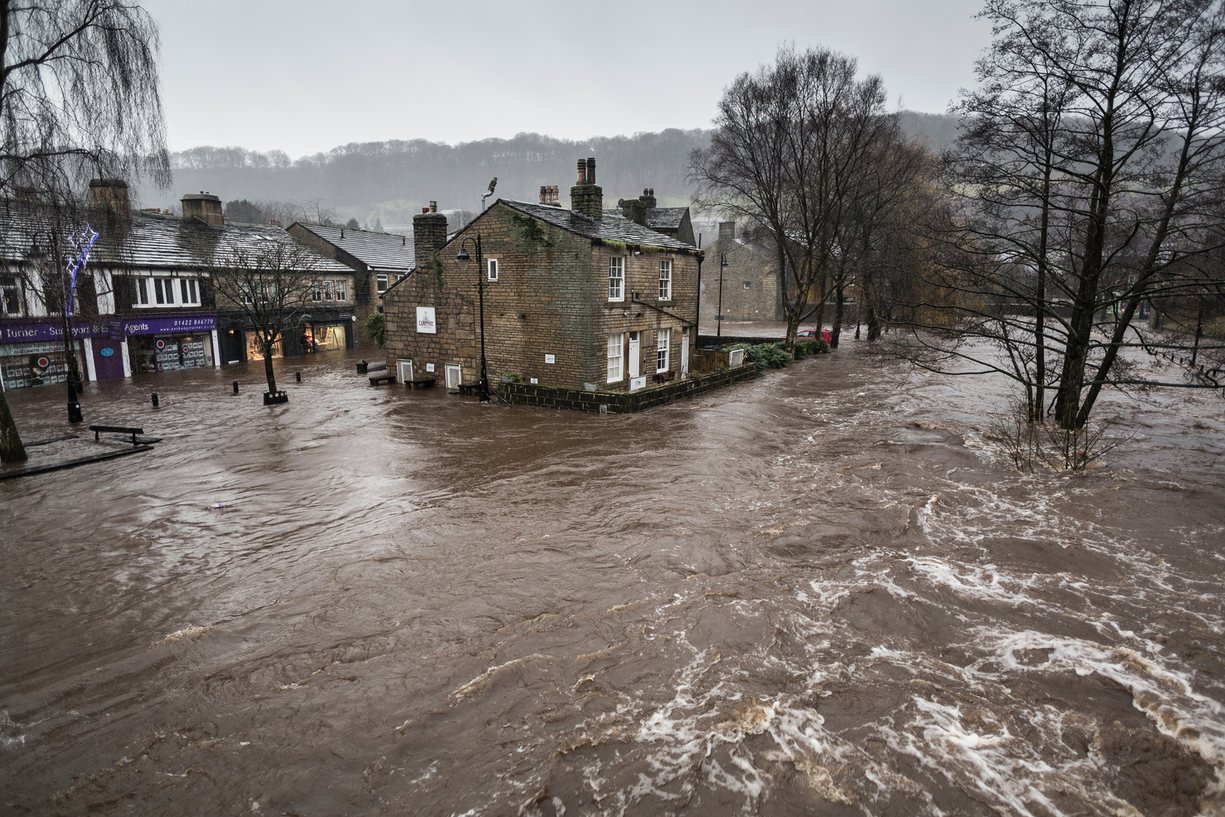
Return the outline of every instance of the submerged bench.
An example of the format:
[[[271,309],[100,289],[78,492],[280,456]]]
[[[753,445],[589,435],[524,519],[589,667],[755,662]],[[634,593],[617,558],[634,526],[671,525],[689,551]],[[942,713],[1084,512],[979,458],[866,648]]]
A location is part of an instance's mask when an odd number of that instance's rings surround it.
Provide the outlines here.
[[[412,381],[406,381],[406,385],[412,388],[418,388],[433,387],[436,382],[436,378],[432,377],[427,377],[410,380]]]
[[[370,385],[375,386],[383,384],[390,384],[396,382],[396,376],[393,374],[386,374],[384,375],[370,376],[369,379]]]
[[[100,433],[115,433],[125,435],[130,435],[133,445],[138,444],[137,436],[144,434],[143,428],[122,426],[98,425],[89,425],[89,430],[94,432],[96,442],[100,437]]]

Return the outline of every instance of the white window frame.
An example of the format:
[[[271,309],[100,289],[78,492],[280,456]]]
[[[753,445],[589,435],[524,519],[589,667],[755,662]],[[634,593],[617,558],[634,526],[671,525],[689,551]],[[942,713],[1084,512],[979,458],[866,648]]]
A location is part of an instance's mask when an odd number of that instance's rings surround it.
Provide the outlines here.
[[[607,383],[621,382],[624,378],[624,333],[613,333],[608,336],[607,347]]]
[[[179,304],[186,306],[200,306],[201,304],[199,285],[198,278],[182,277],[179,281],[178,295],[180,296]]]
[[[659,300],[672,300],[672,259],[661,259],[659,263]]]
[[[174,306],[176,302],[175,281],[174,277],[156,276],[152,278],[154,306]]]
[[[486,258],[487,266],[487,280],[490,282],[495,282],[499,280],[499,267],[497,258]]]
[[[378,294],[381,295],[385,293],[389,286],[389,276],[385,273],[378,273],[376,276],[376,289]]]
[[[661,328],[657,330],[657,373],[663,373],[669,371],[670,367],[670,343],[671,337],[670,328]]]
[[[8,317],[17,317],[24,315],[24,290],[20,276],[7,275],[0,275],[0,315]],[[8,300],[5,295],[6,292],[15,294],[15,311],[8,309]]]
[[[613,302],[623,302],[625,298],[625,256],[612,256],[609,260],[608,285],[608,301]]]
[[[200,278],[192,276],[179,276],[153,275],[133,277],[134,289],[133,307],[145,309],[157,309],[183,307],[202,307]]]
[[[335,301],[347,301],[347,293],[346,282],[342,281],[334,282]]]

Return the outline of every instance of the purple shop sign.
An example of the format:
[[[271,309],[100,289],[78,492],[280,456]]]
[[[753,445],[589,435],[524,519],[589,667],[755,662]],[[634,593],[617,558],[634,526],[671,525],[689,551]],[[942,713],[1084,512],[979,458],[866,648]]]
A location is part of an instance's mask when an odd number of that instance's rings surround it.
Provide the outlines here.
[[[196,315],[165,317],[155,317],[136,319],[121,319],[122,335],[141,335],[195,333],[215,330],[217,323],[215,315],[200,314]]]
[[[57,341],[62,341],[64,337],[64,328],[61,322],[42,321],[36,322],[25,321],[0,323],[0,343],[15,343]],[[100,326],[88,321],[74,321],[72,328],[72,338],[77,339],[98,335]]]
[[[96,337],[119,340],[128,335],[184,334],[213,331],[217,324],[215,315],[156,316],[143,319],[74,319],[72,327],[72,338]],[[62,341],[64,336],[63,324],[56,320],[24,321],[0,322],[0,343],[16,343]]]

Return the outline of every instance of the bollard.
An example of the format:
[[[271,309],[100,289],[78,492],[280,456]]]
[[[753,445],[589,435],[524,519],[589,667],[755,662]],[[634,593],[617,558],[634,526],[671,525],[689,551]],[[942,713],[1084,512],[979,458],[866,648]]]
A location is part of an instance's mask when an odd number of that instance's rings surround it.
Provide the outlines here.
[[[151,401],[152,407],[156,408],[159,407],[159,396],[157,392],[153,392],[151,395]]]
[[[234,380],[232,384],[233,391],[233,395],[239,395],[239,384],[237,380]]]
[[[297,383],[301,383],[302,381],[302,376],[300,371],[295,372],[295,378]]]

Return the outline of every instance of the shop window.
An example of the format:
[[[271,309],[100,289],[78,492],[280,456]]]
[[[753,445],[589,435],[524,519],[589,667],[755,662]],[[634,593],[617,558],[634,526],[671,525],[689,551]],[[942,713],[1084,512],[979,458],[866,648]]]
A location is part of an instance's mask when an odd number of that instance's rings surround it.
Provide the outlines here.
[[[20,281],[16,276],[0,276],[0,315],[9,316],[20,316],[22,312],[22,291]]]

